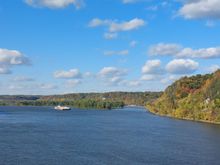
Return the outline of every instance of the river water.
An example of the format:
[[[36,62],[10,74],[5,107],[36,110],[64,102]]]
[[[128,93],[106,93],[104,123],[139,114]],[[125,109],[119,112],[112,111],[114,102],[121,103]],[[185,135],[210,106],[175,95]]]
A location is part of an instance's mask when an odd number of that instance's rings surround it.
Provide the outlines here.
[[[136,107],[110,111],[90,110],[84,110],[74,109],[70,111],[56,111],[49,107],[0,107],[0,165],[149,165],[220,165],[220,125],[179,120],[152,115],[141,108]]]

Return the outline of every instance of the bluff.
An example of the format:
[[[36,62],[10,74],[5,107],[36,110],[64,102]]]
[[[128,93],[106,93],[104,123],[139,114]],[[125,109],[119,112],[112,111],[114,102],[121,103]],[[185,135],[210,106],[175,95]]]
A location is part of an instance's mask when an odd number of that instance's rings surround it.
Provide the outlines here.
[[[218,123],[220,123],[220,69],[214,73],[203,75],[199,75],[188,77],[184,77],[170,85],[159,98],[152,102],[147,104],[147,107],[149,111],[156,114],[168,116],[182,119],[186,119],[200,121]]]

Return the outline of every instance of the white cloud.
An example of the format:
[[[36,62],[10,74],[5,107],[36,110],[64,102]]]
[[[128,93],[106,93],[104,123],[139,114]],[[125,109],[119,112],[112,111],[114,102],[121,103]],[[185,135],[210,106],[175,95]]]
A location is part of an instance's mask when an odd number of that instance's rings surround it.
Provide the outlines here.
[[[0,74],[7,74],[11,73],[11,69],[13,66],[20,65],[28,65],[30,64],[30,60],[20,52],[16,50],[1,49],[0,47]]]
[[[98,77],[102,78],[107,85],[116,86],[121,85],[125,82],[124,77],[125,76],[126,76],[128,71],[125,69],[118,68],[114,67],[105,67],[98,73]]]
[[[195,49],[190,48],[186,48],[182,49],[179,53],[176,54],[176,56],[182,58],[182,57],[186,58],[184,57],[191,58],[219,58],[220,56],[220,47],[212,47],[208,48],[204,48],[193,50]]]
[[[157,59],[153,59],[155,60],[150,60],[146,61],[145,65],[142,68],[142,75],[140,79],[140,80],[145,81],[152,81],[160,79],[163,74],[164,74],[164,70],[161,65],[161,61]]]
[[[176,44],[169,44],[159,43],[161,44],[154,45],[150,47],[148,51],[149,55],[155,55],[153,56],[160,55],[173,56],[177,58],[202,58],[206,59],[211,58],[220,58],[220,47],[213,47],[196,49],[188,48],[184,48],[180,45]]]
[[[109,32],[113,33],[121,31],[128,31],[138,29],[140,27],[145,25],[146,24],[144,20],[137,18],[131,19],[133,20],[127,21],[119,22],[111,20],[102,20],[98,18],[95,18],[89,22],[89,27],[90,27],[107,26],[109,30]]]
[[[135,18],[129,21],[120,23],[112,22],[109,27],[109,31],[112,32],[124,31],[128,31],[132,30],[137,29],[142,26],[144,26],[145,22],[144,20],[137,18]]]
[[[190,74],[194,72],[198,69],[199,65],[200,64],[190,59],[175,59],[171,61],[166,65],[166,69],[169,73],[176,74]]]
[[[57,71],[54,73],[54,77],[57,78],[66,79],[77,78],[81,78],[81,74],[79,70],[77,69],[72,69],[68,71],[63,71],[65,70],[61,71]]]
[[[124,81],[122,77],[118,76],[114,76],[116,77],[111,77],[107,80],[109,85],[119,85]]]
[[[160,43],[155,45],[154,45],[149,48],[148,53],[150,55],[172,55],[176,54],[181,50],[181,46],[179,44],[171,43],[165,44],[167,43]]]
[[[184,4],[179,11],[179,14],[183,16],[184,18],[189,19],[199,19],[203,18],[214,19],[219,19],[220,17],[220,1],[218,0],[186,0]]]
[[[84,5],[84,1],[82,0],[25,0],[25,2],[29,5],[36,7],[41,7],[56,8],[64,8],[70,5],[74,5],[76,8],[80,8]]]
[[[104,51],[104,55],[110,56],[115,55],[128,55],[129,53],[129,51],[127,50],[122,50],[120,51]]]
[[[142,73],[145,74],[160,74],[162,73],[161,62],[162,61],[155,59],[157,60],[151,60],[147,61],[143,67],[142,68]]]
[[[178,78],[179,78],[179,75],[186,74],[190,74],[194,72],[198,69],[199,65],[198,63],[190,59],[175,59],[171,61],[165,67],[162,67],[161,61],[156,59],[157,60],[148,60],[142,68],[142,75],[140,79],[142,81],[159,81],[164,84],[168,84],[168,83],[172,82]]]
[[[100,26],[112,24],[110,23],[113,21],[109,20],[102,20],[98,18],[95,18],[90,21],[88,26],[91,27],[96,27]]]
[[[29,59],[26,57],[20,52],[16,50],[1,49],[0,47],[0,64],[3,65],[20,65],[29,64]]]
[[[156,79],[159,77],[157,75],[149,74],[144,74],[146,75],[142,75],[141,78],[142,81],[151,81]]]
[[[146,23],[143,19],[135,18],[128,21],[125,21],[119,22],[115,20],[110,20],[106,19],[104,20],[97,18],[95,18],[91,20],[88,25],[89,27],[93,27],[106,26],[108,29],[108,33],[105,33],[104,36],[106,39],[110,39],[117,38],[117,33],[120,32],[125,31],[129,31],[138,29],[146,24]]]
[[[99,76],[104,77],[114,77],[123,76],[127,74],[127,70],[126,69],[122,69],[114,67],[105,67],[102,69],[101,70],[98,74]]]

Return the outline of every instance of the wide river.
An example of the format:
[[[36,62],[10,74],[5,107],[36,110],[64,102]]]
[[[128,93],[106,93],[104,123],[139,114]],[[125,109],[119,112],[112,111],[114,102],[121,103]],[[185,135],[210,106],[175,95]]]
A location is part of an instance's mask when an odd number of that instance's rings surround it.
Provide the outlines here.
[[[0,107],[0,165],[149,165],[220,165],[220,125],[216,125],[203,123],[179,120],[152,115],[141,108],[125,108],[121,110],[104,111],[96,110],[82,110],[74,109],[70,111],[56,111],[49,107]]]

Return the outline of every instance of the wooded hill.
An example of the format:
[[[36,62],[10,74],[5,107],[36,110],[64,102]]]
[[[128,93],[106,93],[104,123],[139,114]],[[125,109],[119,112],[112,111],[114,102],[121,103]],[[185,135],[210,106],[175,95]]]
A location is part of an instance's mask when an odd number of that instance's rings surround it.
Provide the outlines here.
[[[160,97],[151,103],[147,104],[149,111],[157,114],[169,116],[183,119],[187,119],[201,121],[220,123],[220,69],[214,73],[203,75],[198,75],[190,77],[184,77],[170,85]]]
[[[81,108],[88,108],[109,109],[114,108],[121,107],[125,105],[137,105],[142,106],[146,105],[146,103],[151,101],[159,97],[162,93],[160,92],[109,92],[105,93],[78,93],[62,95],[37,96],[25,96],[21,95],[17,96],[0,96],[0,104],[3,105],[20,105],[20,106],[24,105],[45,106],[54,106],[59,104]]]

